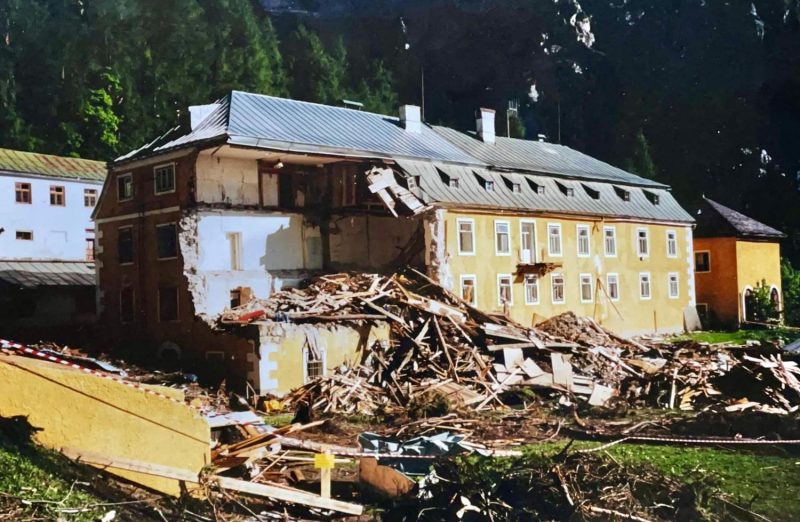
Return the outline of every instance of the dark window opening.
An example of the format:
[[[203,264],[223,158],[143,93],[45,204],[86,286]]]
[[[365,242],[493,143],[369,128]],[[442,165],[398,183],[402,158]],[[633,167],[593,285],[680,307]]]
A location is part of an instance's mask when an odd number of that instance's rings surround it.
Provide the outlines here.
[[[133,231],[132,227],[126,227],[124,228],[120,228],[118,232],[118,259],[120,264],[127,263],[132,263],[134,258],[133,235]]]
[[[600,192],[588,186],[589,185],[582,184],[582,186],[587,195],[589,195],[591,198],[596,200],[600,198]]]
[[[177,321],[178,317],[178,291],[177,287],[159,287],[159,322]]]
[[[563,184],[558,182],[556,182],[556,184],[559,189],[565,196],[570,197],[574,197],[574,189]]]
[[[644,190],[644,194],[649,201],[654,205],[659,205],[660,203],[660,195],[650,191]]]
[[[614,186],[614,189],[618,196],[624,201],[630,201],[630,191],[620,188],[622,187]]]
[[[177,228],[175,224],[166,224],[156,226],[157,252],[158,259],[165,259],[177,257]]]
[[[695,252],[695,272],[710,272],[710,256],[709,252]]]
[[[544,194],[545,192],[545,186],[541,184],[537,183],[533,180],[531,179],[527,179],[528,184],[533,191],[537,194]]]
[[[230,308],[235,308],[239,307],[242,303],[242,298],[241,291],[238,289],[230,291]]]
[[[26,204],[31,204],[32,201],[31,196],[31,183],[16,183],[15,188],[16,195],[15,196],[17,203]]]
[[[128,174],[126,175],[122,175],[117,178],[117,191],[118,201],[124,201],[133,198],[133,182],[132,175]]]
[[[22,240],[29,241],[33,240],[33,232],[31,231],[16,231],[16,236],[15,236],[17,240]]]

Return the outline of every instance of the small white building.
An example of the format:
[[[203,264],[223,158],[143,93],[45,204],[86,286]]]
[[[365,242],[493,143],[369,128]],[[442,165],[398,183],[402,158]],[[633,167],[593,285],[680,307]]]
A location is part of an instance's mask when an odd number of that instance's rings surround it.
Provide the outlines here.
[[[52,326],[92,320],[94,316],[94,227],[91,216],[106,176],[106,166],[104,162],[3,149],[0,149],[0,263],[0,311],[15,324]]]

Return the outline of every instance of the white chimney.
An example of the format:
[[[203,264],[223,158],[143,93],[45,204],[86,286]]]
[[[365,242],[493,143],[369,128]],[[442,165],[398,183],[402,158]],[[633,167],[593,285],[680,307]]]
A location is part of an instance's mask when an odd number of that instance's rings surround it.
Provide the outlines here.
[[[421,113],[420,107],[415,105],[402,105],[400,108],[400,119],[401,123],[407,132],[420,133],[422,128]]]
[[[220,106],[220,104],[214,103],[215,104],[198,105],[189,107],[191,125],[191,129],[195,130],[201,122],[207,118],[210,114]]]
[[[495,129],[495,111],[491,109],[481,108],[476,115],[477,132],[482,141],[488,144],[494,144],[496,140]]]

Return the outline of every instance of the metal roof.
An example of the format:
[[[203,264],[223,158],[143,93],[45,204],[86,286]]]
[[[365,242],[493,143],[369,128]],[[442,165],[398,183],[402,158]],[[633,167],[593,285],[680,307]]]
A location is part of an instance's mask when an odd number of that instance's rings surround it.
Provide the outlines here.
[[[697,214],[697,222],[696,237],[737,237],[761,239],[780,239],[786,237],[784,233],[732,209],[704,197],[702,205]]]
[[[416,193],[426,204],[445,203],[476,207],[504,208],[535,212],[551,212],[609,217],[692,223],[693,219],[678,203],[668,190],[658,187],[640,187],[616,185],[608,182],[590,182],[517,172],[501,172],[480,167],[471,167],[425,161],[399,160],[398,165],[409,175],[418,176],[419,189]],[[493,190],[487,190],[482,180],[493,182]],[[626,202],[618,191],[627,191],[630,199]],[[458,188],[453,187],[449,182],[453,178],[458,178]],[[543,193],[536,192],[535,185],[544,187]],[[513,191],[514,183],[519,184],[519,192]],[[658,197],[658,204],[654,203],[653,195]]]
[[[23,261],[0,261],[0,286],[5,285],[32,289],[44,286],[95,286],[95,269],[93,263],[74,261]]]
[[[103,181],[106,176],[106,162],[34,153],[0,148],[0,172],[27,174],[52,177],[86,180]]]
[[[577,179],[598,180],[634,185],[660,187],[666,188],[667,186],[628,172],[568,147],[551,143],[503,137],[497,137],[495,144],[487,144],[473,135],[464,133],[450,128],[437,126],[433,129],[440,135],[480,161],[493,167],[544,173]]]
[[[355,157],[387,159],[396,157],[434,160],[481,165],[482,163],[441,137],[429,126],[423,124],[419,133],[406,131],[401,125],[399,118],[362,111],[237,91],[233,91],[230,95],[218,102],[219,106],[206,117],[193,131],[177,136],[173,134],[118,159],[119,162],[148,153],[158,153],[189,144],[224,138],[226,143],[296,153],[323,153]]]

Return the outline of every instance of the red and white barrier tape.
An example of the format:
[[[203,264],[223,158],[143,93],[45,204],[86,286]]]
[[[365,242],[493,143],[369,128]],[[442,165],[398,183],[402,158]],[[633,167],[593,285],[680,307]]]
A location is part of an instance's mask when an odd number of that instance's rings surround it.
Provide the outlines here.
[[[93,375],[122,384],[147,394],[156,396],[180,405],[192,407],[192,406],[183,401],[149,388],[139,383],[126,380],[118,376],[99,370],[87,368],[74,363],[24,345],[3,339],[0,339],[0,347],[15,350],[38,357],[45,360],[63,365]]]

